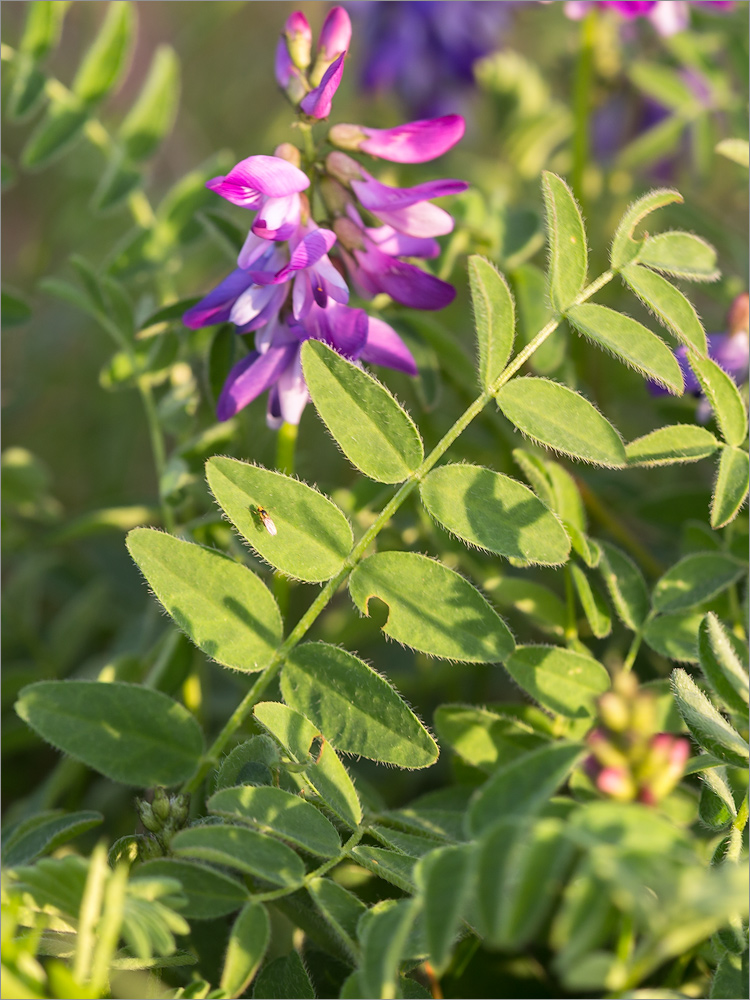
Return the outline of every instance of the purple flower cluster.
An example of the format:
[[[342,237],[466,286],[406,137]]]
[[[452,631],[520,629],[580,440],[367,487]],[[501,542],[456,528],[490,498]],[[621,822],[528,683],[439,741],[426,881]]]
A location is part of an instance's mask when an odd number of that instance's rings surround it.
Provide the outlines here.
[[[647,18],[660,35],[669,36],[689,28],[691,0],[565,0],[565,13],[570,19],[579,20],[586,16],[591,7],[611,8],[624,19],[631,20],[641,17]],[[717,11],[731,9],[734,5],[733,0],[695,0],[695,5]]]
[[[413,357],[395,330],[383,321],[349,305],[349,281],[363,299],[384,293],[399,303],[419,309],[441,309],[454,299],[454,288],[405,258],[433,258],[440,252],[436,238],[453,230],[453,218],[430,200],[462,191],[468,186],[461,180],[437,180],[408,188],[395,188],[381,183],[343,149],[403,163],[422,163],[443,154],[462,138],[465,125],[460,115],[450,115],[383,130],[348,124],[334,125],[326,138],[335,149],[324,160],[316,149],[303,163],[299,149],[285,142],[273,155],[253,155],[241,161],[225,175],[211,179],[206,185],[227,201],[256,213],[238,258],[236,269],[182,318],[191,329],[231,321],[239,334],[255,333],[254,350],[232,367],[217,404],[217,419],[227,420],[268,389],[267,423],[275,429],[285,422],[297,425],[309,397],[300,365],[300,345],[309,338],[322,340],[351,361],[380,364],[415,376],[417,372]],[[311,29],[303,13],[295,12],[287,20],[276,54],[276,80],[298,111],[305,130],[330,114],[332,99],[340,82],[352,30],[347,12],[335,6],[325,20],[313,58]],[[311,175],[324,202],[328,227],[316,225],[306,192],[311,188]]]

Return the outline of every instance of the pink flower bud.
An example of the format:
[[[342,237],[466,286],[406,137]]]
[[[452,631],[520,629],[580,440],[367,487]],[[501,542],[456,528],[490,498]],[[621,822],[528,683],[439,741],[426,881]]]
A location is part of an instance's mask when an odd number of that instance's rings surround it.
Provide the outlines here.
[[[750,299],[747,293],[742,293],[735,298],[730,309],[728,317],[728,330],[731,335],[744,331],[748,331],[750,316]]]
[[[287,48],[292,61],[297,68],[304,70],[309,66],[311,57],[312,33],[310,26],[303,12],[292,12],[285,25],[283,35],[286,39]]]
[[[359,163],[344,153],[340,152],[331,152],[326,159],[326,169],[327,173],[340,182],[347,186],[354,180],[359,180],[363,178],[363,173]]]
[[[320,33],[318,45],[318,58],[323,58],[328,64],[349,48],[352,33],[351,22],[348,14],[344,8],[338,6],[331,9],[327,15]]]
[[[636,789],[632,778],[624,769],[616,768],[605,768],[600,773],[596,782],[598,788],[603,794],[621,801],[631,801],[635,797]]]

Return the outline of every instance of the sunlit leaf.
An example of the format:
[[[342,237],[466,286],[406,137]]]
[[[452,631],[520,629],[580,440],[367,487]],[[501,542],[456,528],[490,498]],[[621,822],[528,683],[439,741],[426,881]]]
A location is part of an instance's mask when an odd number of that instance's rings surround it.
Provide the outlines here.
[[[109,3],[98,36],[84,57],[72,85],[72,92],[85,104],[90,106],[100,101],[115,85],[126,68],[135,27],[135,10],[133,5],[125,0],[113,0]]]
[[[498,406],[507,418],[537,443],[581,460],[611,467],[622,467],[627,463],[623,443],[617,431],[586,398],[568,387],[546,379],[535,377],[515,378],[501,388],[496,395]]]
[[[206,865],[176,858],[164,858],[148,861],[140,866],[132,877],[135,880],[159,877],[177,880],[181,886],[188,903],[180,909],[181,915],[191,919],[206,920],[222,917],[239,909],[248,901],[249,893],[245,886],[237,879]]]
[[[570,542],[560,521],[528,488],[515,480],[482,467],[462,464],[442,466],[430,472],[420,486],[420,495],[427,510],[443,527],[469,544],[503,555],[545,565],[558,565],[566,560],[570,550]]]
[[[644,621],[648,613],[650,604],[648,591],[641,572],[629,556],[609,543],[601,542],[603,553],[599,568],[607,587],[613,604],[618,615],[627,627],[633,631],[637,631]]]
[[[694,234],[678,231],[670,231],[647,237],[639,251],[637,258],[638,263],[670,275],[694,281],[714,281],[720,276],[716,266],[716,251],[710,244]]]
[[[709,431],[702,427],[692,424],[679,424],[659,428],[627,444],[625,448],[629,465],[650,467],[695,462],[711,455],[718,449],[719,443]]]
[[[513,638],[506,625],[477,589],[458,574],[437,562],[413,552],[383,552],[372,555],[357,566],[349,579],[349,591],[356,606],[366,615],[370,598],[379,598],[389,606],[389,617],[383,628],[385,634],[411,647],[436,656],[473,662],[495,662],[503,660],[514,648]]]
[[[662,324],[677,340],[703,354],[707,354],[707,345],[705,332],[698,316],[691,302],[673,285],[658,273],[635,263],[631,263],[622,269],[621,273],[624,280],[638,297],[657,317]]]
[[[128,549],[158,598],[179,626],[208,655],[224,665],[243,671],[260,670],[268,663],[282,639],[282,622],[275,600],[260,579],[247,568],[215,550],[196,545],[151,528],[135,528],[127,537]]]
[[[636,257],[644,237],[638,240],[633,238],[635,229],[652,212],[671,203],[684,201],[682,197],[676,190],[668,189],[658,189],[649,192],[631,204],[621,219],[613,240],[611,254],[611,263],[614,270],[619,270]]]
[[[475,255],[469,259],[468,266],[479,356],[479,382],[483,389],[489,388],[505,367],[512,351],[515,328],[514,302],[505,279],[489,261]]]
[[[746,716],[748,709],[749,694],[748,687],[748,652],[747,645],[725,626],[713,612],[709,612],[701,623],[698,644],[701,668],[707,680],[716,693],[729,708]]]
[[[311,720],[338,750],[410,768],[427,767],[436,760],[439,752],[435,742],[393,687],[363,661],[339,647],[319,642],[303,644],[294,649],[284,665],[281,682],[282,693],[286,702]]]
[[[230,933],[219,986],[227,997],[237,997],[241,996],[257,971],[270,941],[271,931],[267,910],[260,904],[251,901],[245,905],[236,918]]]
[[[610,687],[610,679],[604,667],[591,657],[564,648],[540,645],[536,646],[519,646],[504,665],[517,684],[545,708],[571,718],[583,718],[594,715],[595,709],[595,699]]]
[[[17,713],[46,741],[115,781],[134,786],[173,785],[187,779],[196,767],[203,749],[203,737],[197,721],[185,708],[161,692],[136,685],[117,682],[107,683],[79,680],[42,681],[23,688],[16,706]]]
[[[549,249],[549,295],[552,307],[562,313],[571,305],[583,288],[587,271],[587,250],[585,229],[580,211],[568,186],[559,176],[544,170],[542,177],[542,186],[545,202]]]
[[[172,840],[170,846],[173,853],[179,857],[187,857],[222,865],[263,879],[275,885],[287,887],[299,884],[305,873],[304,864],[295,852],[284,844],[273,838],[265,836],[243,826],[227,825],[201,825],[179,831]]]
[[[701,552],[688,555],[667,571],[655,585],[652,596],[654,609],[661,612],[672,612],[687,609],[709,599],[728,587],[745,574],[746,567],[731,556],[718,552]]]
[[[722,435],[729,445],[738,446],[744,442],[748,430],[747,412],[739,391],[733,380],[716,362],[709,358],[702,358],[690,352],[689,362],[698,380],[714,411]]]
[[[671,676],[673,692],[680,713],[693,736],[702,748],[724,762],[745,769],[748,762],[748,744],[724,718],[700,690],[690,676],[682,668],[675,668]]]
[[[179,62],[174,49],[168,45],[160,45],[155,51],[148,73],[138,97],[123,121],[119,131],[119,136],[129,156],[135,160],[147,159],[154,152],[171,129],[177,111],[180,87]]]
[[[327,428],[350,462],[367,476],[379,482],[396,483],[406,479],[421,463],[423,456],[422,442],[411,418],[381,383],[318,340],[307,340],[302,346],[302,362],[306,382],[314,404]]]
[[[734,519],[745,502],[748,494],[750,471],[747,450],[729,446],[722,449],[711,505],[711,527],[716,530],[725,526]]]

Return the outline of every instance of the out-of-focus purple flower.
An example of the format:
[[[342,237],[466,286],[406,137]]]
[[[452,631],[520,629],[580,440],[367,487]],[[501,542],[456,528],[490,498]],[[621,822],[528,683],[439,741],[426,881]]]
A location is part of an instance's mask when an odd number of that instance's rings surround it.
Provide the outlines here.
[[[565,0],[565,14],[573,20],[581,20],[592,7],[609,8],[625,19],[630,20],[640,17],[647,18],[658,33],[664,36],[675,34],[689,27],[691,5],[719,11],[730,9],[734,6],[733,0]]]
[[[423,163],[444,154],[461,139],[465,131],[465,122],[462,116],[453,114],[437,118],[419,120],[389,129],[374,129],[352,124],[336,124],[329,132],[328,138],[332,144],[348,150],[359,151],[394,162],[405,163]]]
[[[744,293],[736,298],[730,310],[728,321],[729,330],[725,333],[708,334],[707,339],[709,357],[717,363],[738,385],[747,381],[750,361],[750,339],[748,331],[748,294]],[[686,393],[691,393],[702,398],[697,411],[697,417],[701,422],[705,422],[710,418],[711,408],[707,399],[703,396],[700,384],[688,361],[688,349],[682,345],[675,352],[683,377]],[[667,390],[653,382],[648,382],[647,386],[652,395],[659,396],[665,394]]]
[[[486,0],[404,0],[398,3],[385,3],[378,0],[360,0],[349,5],[362,45],[361,83],[366,90],[382,93],[396,91],[406,107],[419,118],[459,110],[465,96],[474,85],[473,66],[476,60],[494,49],[501,29],[507,22],[512,3]]]
[[[304,172],[286,160],[276,156],[256,155],[242,160],[226,175],[216,177],[206,182],[207,187],[234,204],[258,212],[251,230],[257,235],[269,240],[287,240],[299,224],[301,203],[299,193],[309,187],[310,181]]]

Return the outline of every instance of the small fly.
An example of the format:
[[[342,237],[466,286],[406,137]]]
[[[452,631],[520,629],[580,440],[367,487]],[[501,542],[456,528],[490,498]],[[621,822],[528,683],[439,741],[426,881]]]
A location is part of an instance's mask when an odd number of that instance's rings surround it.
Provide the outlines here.
[[[256,505],[255,511],[266,530],[270,535],[275,536],[277,533],[277,529],[272,519],[266,509],[260,505]]]

